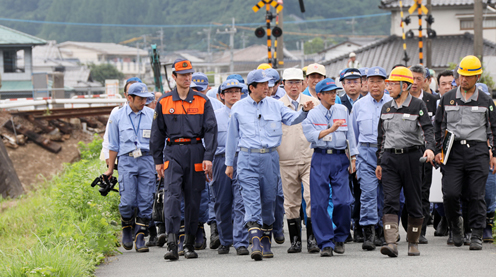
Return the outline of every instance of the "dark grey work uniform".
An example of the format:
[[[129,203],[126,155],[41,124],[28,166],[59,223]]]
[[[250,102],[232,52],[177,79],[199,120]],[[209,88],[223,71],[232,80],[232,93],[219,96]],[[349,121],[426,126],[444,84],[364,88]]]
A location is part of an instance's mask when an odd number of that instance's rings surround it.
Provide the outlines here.
[[[382,179],[384,194],[384,214],[398,214],[400,206],[400,194],[402,187],[404,191],[405,202],[409,215],[414,218],[423,218],[421,198],[421,187],[422,183],[419,163],[419,159],[423,154],[425,147],[434,152],[435,148],[434,133],[432,124],[425,103],[421,100],[409,95],[399,108],[394,100],[392,100],[383,105],[378,127],[378,136],[377,165],[382,167]]]
[[[487,141],[494,147],[494,135],[496,131],[496,115],[494,111],[494,103],[490,97],[476,89],[474,93],[468,100],[464,100],[458,87],[448,92],[441,98],[434,122],[436,140],[438,153],[442,148],[446,129],[454,133],[455,137],[455,142],[450,153],[447,164],[443,168],[444,172],[442,184],[445,212],[449,221],[456,220],[460,215],[460,198],[462,194],[468,199],[468,209],[469,227],[475,229],[483,229],[486,225],[485,187],[488,174],[489,153]],[[495,151],[493,147],[493,156]]]

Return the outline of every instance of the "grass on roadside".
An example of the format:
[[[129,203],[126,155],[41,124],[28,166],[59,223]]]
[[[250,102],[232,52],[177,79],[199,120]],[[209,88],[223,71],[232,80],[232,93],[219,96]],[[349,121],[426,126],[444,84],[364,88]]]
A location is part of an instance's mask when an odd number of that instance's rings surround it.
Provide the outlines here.
[[[87,276],[92,275],[96,265],[100,263],[106,256],[116,254],[117,236],[120,229],[116,223],[119,219],[118,207],[119,199],[118,193],[111,192],[105,198],[100,195],[97,187],[91,188],[90,183],[105,170],[104,164],[97,159],[101,146],[101,139],[96,139],[87,145],[81,144],[81,160],[73,164],[67,165],[62,174],[56,176],[40,189],[13,201],[19,202],[0,214],[0,276]]]

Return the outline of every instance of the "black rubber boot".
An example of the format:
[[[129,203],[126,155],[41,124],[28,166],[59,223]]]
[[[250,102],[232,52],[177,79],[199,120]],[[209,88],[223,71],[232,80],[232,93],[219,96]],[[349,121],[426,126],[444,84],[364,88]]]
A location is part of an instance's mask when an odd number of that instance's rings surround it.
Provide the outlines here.
[[[178,243],[177,241],[178,248],[178,252],[179,256],[183,256],[184,254],[184,250],[185,232],[185,226],[183,225],[180,226],[179,234]],[[184,224],[184,222],[181,222],[181,224]]]
[[[383,227],[381,226],[377,226],[379,227],[375,228],[375,233],[374,242],[375,246],[383,246],[384,244],[384,236]]]
[[[318,253],[320,252],[320,248],[318,246],[315,238],[313,234],[313,230],[312,225],[311,218],[307,218],[306,232],[307,234],[307,249],[309,253]]]
[[[146,242],[146,246],[150,247],[155,246],[159,245],[158,244],[157,229],[155,224],[150,224],[148,231],[149,233],[149,238],[147,244]]]
[[[458,218],[453,219],[450,223],[452,239],[455,246],[460,247],[463,245],[464,241],[464,228],[463,219],[460,215]]]
[[[479,229],[473,229],[471,238],[469,250],[482,250],[482,243],[483,229],[481,228]]]
[[[164,256],[164,259],[173,260],[178,260],[179,258],[177,242],[178,238],[176,234],[168,234],[167,240],[168,250]]]
[[[272,231],[272,226],[264,226],[262,230],[263,235],[261,239],[262,251],[263,258],[273,258],[273,253],[271,250],[271,241],[272,235],[273,229]]]
[[[364,236],[364,241],[362,245],[362,249],[365,250],[372,251],[370,250],[375,250],[376,246],[374,241],[375,239],[375,226],[373,225],[363,226]]]
[[[483,231],[483,242],[487,242],[490,243],[494,242],[493,234],[492,231],[494,224],[494,216],[495,212],[491,212],[493,213],[488,213],[486,216],[486,226]]]
[[[217,225],[215,221],[212,221],[210,225],[210,233],[211,231],[210,240],[210,246],[209,244],[210,249],[217,249],[221,244],[219,237],[219,235]]]
[[[262,231],[258,224],[250,224],[250,223],[246,225],[249,227],[249,240],[251,243],[251,258],[255,260],[255,261],[259,261],[263,259],[263,255],[261,243]]]
[[[287,220],[291,245],[289,249],[286,251],[289,253],[297,253],[301,252],[302,249],[301,244],[301,225],[300,220],[301,219],[298,218],[294,219],[289,219]]]
[[[136,218],[135,233],[135,250],[138,252],[149,252],[149,248],[147,247],[145,242],[145,238],[148,234],[148,229],[149,219],[139,218],[140,217]]]
[[[428,227],[424,224],[422,227],[421,234],[419,238],[419,244],[428,244],[428,240],[425,236],[426,232],[426,227]]]
[[[437,226],[435,233],[434,231],[434,236],[447,236],[448,234],[448,222],[446,217],[444,215],[440,220],[438,225]]]
[[[157,246],[162,247],[167,243],[167,236],[165,232],[165,225],[164,223],[160,223],[156,225],[158,226],[158,239]]]
[[[206,248],[206,236],[204,228],[204,223],[200,222],[198,226],[195,238],[196,238],[195,243],[195,250],[202,250]]]
[[[123,248],[127,250],[131,250],[133,249],[134,235],[135,217],[127,219],[123,218],[122,219],[122,244]]]
[[[186,259],[197,258],[198,258],[198,254],[195,251],[194,245],[195,241],[195,236],[193,235],[187,234],[185,235],[184,248],[184,256]]]
[[[364,241],[364,236],[362,226],[360,226],[358,221],[355,221],[354,228],[353,238],[354,242],[361,243],[365,242]]]

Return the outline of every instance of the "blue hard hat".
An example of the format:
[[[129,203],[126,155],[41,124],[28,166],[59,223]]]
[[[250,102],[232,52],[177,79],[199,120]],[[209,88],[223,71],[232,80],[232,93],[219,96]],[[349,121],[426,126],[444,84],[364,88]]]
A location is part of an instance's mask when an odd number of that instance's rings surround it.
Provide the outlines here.
[[[340,74],[340,81],[344,80],[345,79],[358,79],[362,76],[359,70],[355,68],[348,68]]]
[[[141,79],[137,77],[132,77],[126,80],[126,84],[130,82],[134,82],[132,81],[142,83]]]
[[[425,67],[425,78],[430,78],[431,76],[429,68]]]
[[[237,74],[232,74],[228,76],[226,80],[233,79],[235,79],[239,81],[239,82],[244,84],[245,82],[241,75]]]
[[[208,77],[203,73],[199,72],[195,72],[192,76],[192,82],[194,82],[195,83],[197,88],[200,88],[199,91],[204,91],[208,88],[209,80],[208,82]]]
[[[242,99],[248,96],[249,92],[248,90],[248,86],[245,84],[241,83],[242,87],[241,95],[241,99]]]
[[[365,67],[361,67],[363,68],[359,68],[359,70],[361,74],[362,77],[367,77],[367,73],[369,68]]]
[[[457,85],[455,80],[454,78],[451,84],[453,87],[457,87]]]
[[[269,87],[273,87],[277,81],[278,82],[280,80],[280,76],[278,72],[274,69],[273,68],[272,68],[265,69],[265,70],[270,78],[271,76],[271,80],[269,80]]]
[[[133,95],[145,98],[149,98],[147,100],[147,104],[148,103],[154,100],[155,98],[154,94],[148,91],[146,84],[137,82],[131,85],[128,90],[128,95]]]
[[[490,95],[489,90],[486,84],[482,83],[476,83],[476,87],[480,90],[488,95]]]
[[[315,88],[316,92],[319,93],[323,92],[324,91],[330,91],[338,89],[342,89],[341,87],[337,87],[335,82],[334,80],[330,78],[326,78],[318,83]]]
[[[241,84],[240,84],[238,80],[234,79],[229,79],[225,81],[224,81],[221,86],[221,93],[226,90],[230,88],[238,88],[242,89],[243,88]]]
[[[367,78],[377,76],[381,77],[385,79],[387,79],[387,74],[385,69],[381,67],[377,66],[376,66],[368,69],[367,74]]]
[[[248,85],[254,83],[261,83],[270,82],[268,81],[272,79],[267,73],[266,70],[258,69],[250,72],[247,77],[247,83]]]

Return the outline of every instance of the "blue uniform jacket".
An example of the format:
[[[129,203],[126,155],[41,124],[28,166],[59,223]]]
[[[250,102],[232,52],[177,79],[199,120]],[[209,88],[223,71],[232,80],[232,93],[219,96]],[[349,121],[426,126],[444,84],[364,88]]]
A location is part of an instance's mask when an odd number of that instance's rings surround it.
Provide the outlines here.
[[[340,104],[334,104],[328,111],[323,105],[321,104],[309,112],[307,119],[303,121],[302,125],[304,134],[308,141],[311,142],[311,147],[315,148],[332,149],[343,150],[347,148],[346,140],[349,141],[351,157],[359,153],[356,147],[355,137],[353,129],[350,123],[348,111],[346,107]],[[334,132],[329,134],[333,139],[330,141],[324,141],[324,138],[318,138],[321,131],[330,128],[335,120],[345,120],[345,123]],[[327,111],[332,115],[329,121],[326,117]]]
[[[133,151],[138,148],[144,151],[150,151],[150,131],[152,127],[153,114],[153,110],[145,106],[142,110],[137,113],[133,112],[129,105],[126,105],[114,113],[110,116],[108,124],[109,145],[109,149],[118,153],[118,157]],[[148,133],[147,137],[144,137],[144,131]]]
[[[287,107],[281,102],[270,97],[266,97],[257,104],[250,96],[237,102],[232,108],[226,146],[226,160],[225,164],[232,167],[236,151],[238,146],[240,147],[256,149],[265,148],[273,148],[280,145],[282,134],[282,123],[289,125],[297,124],[303,121],[308,114],[302,110],[296,112]]]
[[[386,103],[393,99],[390,95],[384,93],[382,99],[378,102],[369,94],[358,100],[354,105],[350,115],[350,119],[355,135],[357,143],[370,143],[375,144],[377,143],[378,125],[381,113],[382,106]]]

